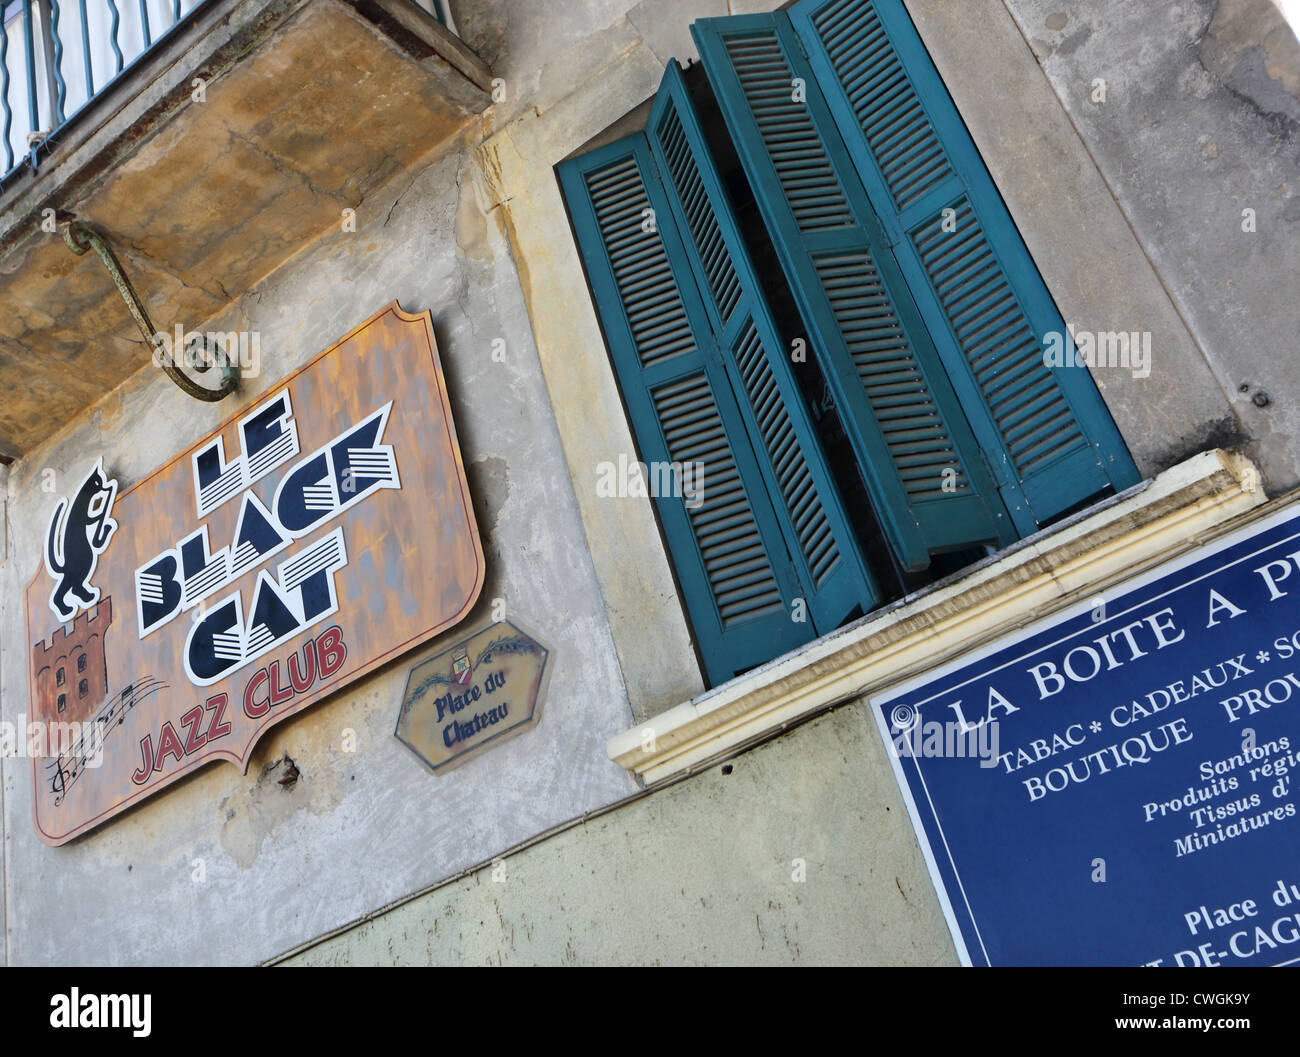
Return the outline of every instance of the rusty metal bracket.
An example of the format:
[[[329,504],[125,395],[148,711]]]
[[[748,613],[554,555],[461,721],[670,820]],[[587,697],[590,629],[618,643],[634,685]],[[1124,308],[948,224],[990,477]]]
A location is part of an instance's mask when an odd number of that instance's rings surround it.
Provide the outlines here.
[[[178,350],[168,351],[160,347],[158,334],[144,306],[131,284],[112,249],[100,233],[81,221],[72,221],[64,228],[64,239],[69,248],[78,255],[83,255],[92,248],[102,261],[159,365],[178,387],[188,395],[201,401],[217,402],[238,388],[238,372],[224,355],[215,355],[204,340],[201,357],[196,349],[189,357],[189,366],[202,375],[219,364],[222,376],[220,387],[213,389],[204,386],[179,369],[175,361]]]

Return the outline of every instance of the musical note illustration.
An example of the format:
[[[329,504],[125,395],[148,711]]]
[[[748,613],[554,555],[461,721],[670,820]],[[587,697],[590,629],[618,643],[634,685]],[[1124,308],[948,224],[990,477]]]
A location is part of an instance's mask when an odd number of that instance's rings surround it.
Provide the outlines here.
[[[104,741],[111,732],[123,724],[127,715],[139,703],[167,688],[166,684],[150,676],[127,685],[114,697],[109,699],[88,723],[84,724],[75,742],[46,763],[47,777],[55,808],[62,804],[71,788],[89,764],[89,760],[102,751]]]

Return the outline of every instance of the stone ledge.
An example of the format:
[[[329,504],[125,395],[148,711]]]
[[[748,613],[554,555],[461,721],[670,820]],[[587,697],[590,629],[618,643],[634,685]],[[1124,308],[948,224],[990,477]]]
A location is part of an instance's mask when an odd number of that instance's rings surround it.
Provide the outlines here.
[[[825,709],[882,690],[1158,564],[1194,549],[1227,529],[1228,523],[1267,503],[1256,468],[1242,456],[1216,449],[1196,456],[1114,498],[966,570],[619,734],[606,743],[609,757],[648,784],[679,776]]]
[[[112,247],[159,330],[198,329],[315,239],[342,231],[345,216],[393,178],[462,143],[491,102],[489,67],[411,0],[232,0],[201,7],[55,133],[36,173],[22,168],[0,188],[0,392],[0,455],[20,456],[33,450],[110,390],[149,364],[148,350],[109,275],[93,254],[77,257],[43,221],[49,209],[61,221],[79,219],[98,229]]]

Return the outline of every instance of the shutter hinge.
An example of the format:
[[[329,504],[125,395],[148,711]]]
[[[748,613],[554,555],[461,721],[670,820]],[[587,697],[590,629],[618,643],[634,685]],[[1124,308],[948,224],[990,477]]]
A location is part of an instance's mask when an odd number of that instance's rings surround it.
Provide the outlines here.
[[[901,227],[895,224],[887,224],[876,210],[872,202],[871,218],[881,238],[892,250],[903,241]],[[868,201],[871,201],[868,194]]]
[[[664,184],[650,141],[649,133],[643,130],[641,134],[644,140],[645,146],[641,167],[643,179],[653,182],[662,188]]]
[[[789,553],[783,533],[780,537],[783,561],[773,561],[773,565],[778,567],[774,571],[785,590],[787,617],[791,616],[790,610],[795,600],[802,599],[806,610],[810,610],[812,600],[810,596],[811,592],[806,589]],[[811,611],[805,611],[805,618],[811,623]]]
[[[1011,478],[1007,470],[1005,456],[999,459],[991,460],[983,447],[979,446],[977,441],[977,450],[986,470],[1000,492],[1011,483]]]
[[[798,31],[793,22],[788,11],[773,12],[772,17],[777,24],[774,28],[778,29],[778,37],[785,37],[794,41],[794,45],[798,52],[807,61],[809,57],[802,36]]]

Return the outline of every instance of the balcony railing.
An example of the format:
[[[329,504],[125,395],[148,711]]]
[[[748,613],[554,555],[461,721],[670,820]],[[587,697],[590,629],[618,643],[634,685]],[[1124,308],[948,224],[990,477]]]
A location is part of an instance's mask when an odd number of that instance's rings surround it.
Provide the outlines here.
[[[0,184],[27,161],[34,171],[40,157],[55,147],[59,130],[200,8],[224,0],[0,0],[3,29],[0,41]],[[451,30],[445,0],[413,0]]]
[[[30,453],[147,364],[134,316],[139,308],[160,330],[195,329],[227,316],[239,299],[390,184],[404,184],[491,127],[483,118],[493,106],[494,72],[428,4],[406,0],[198,0],[178,5],[147,0],[149,43],[138,0],[0,0],[9,31],[0,43],[0,96],[9,108],[0,114],[0,178],[0,250],[0,457]],[[41,137],[33,159],[25,134],[34,127]],[[470,17],[469,0],[452,0],[456,13]],[[99,234],[109,258],[88,240],[90,230]],[[137,293],[123,302],[122,275]],[[205,92],[195,98],[194,78],[203,77]]]

